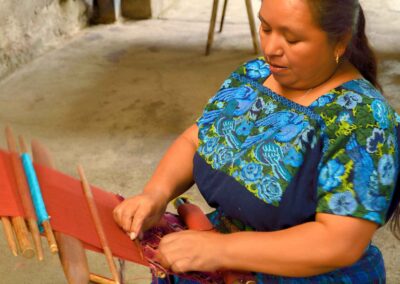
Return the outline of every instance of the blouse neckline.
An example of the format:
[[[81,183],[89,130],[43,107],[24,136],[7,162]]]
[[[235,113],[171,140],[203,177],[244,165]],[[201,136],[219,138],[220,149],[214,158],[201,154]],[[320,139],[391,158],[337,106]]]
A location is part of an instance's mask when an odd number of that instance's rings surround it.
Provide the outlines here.
[[[352,79],[346,81],[335,87],[318,97],[314,100],[308,105],[303,105],[291,100],[284,96],[275,92],[271,89],[264,85],[264,82],[272,75],[270,71],[266,76],[257,80],[261,87],[267,91],[267,93],[272,94],[276,97],[280,97],[282,99],[281,100],[289,102],[292,105],[296,105],[300,108],[304,108],[312,110],[315,107],[314,104],[323,97],[330,95],[339,89],[344,87],[344,85],[354,82],[359,81],[365,80],[365,78],[363,77],[359,77]],[[269,65],[265,61],[265,64]]]

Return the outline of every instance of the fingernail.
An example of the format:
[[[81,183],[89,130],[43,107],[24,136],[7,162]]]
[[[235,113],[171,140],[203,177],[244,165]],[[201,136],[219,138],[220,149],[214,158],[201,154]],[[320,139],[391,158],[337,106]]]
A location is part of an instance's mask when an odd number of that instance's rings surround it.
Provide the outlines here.
[[[136,237],[136,233],[134,232],[130,232],[129,236],[131,240],[134,240]]]

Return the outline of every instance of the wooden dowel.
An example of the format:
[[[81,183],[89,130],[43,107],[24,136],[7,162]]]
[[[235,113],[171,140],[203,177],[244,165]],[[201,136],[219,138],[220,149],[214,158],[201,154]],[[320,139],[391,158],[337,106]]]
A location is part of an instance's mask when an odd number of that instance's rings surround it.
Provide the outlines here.
[[[14,230],[20,247],[22,251],[23,256],[27,258],[31,258],[35,255],[34,250],[30,240],[29,239],[29,233],[25,221],[23,217],[12,217],[12,225],[14,226]],[[26,208],[26,195],[21,194],[20,188],[21,178],[17,176],[17,168],[16,170],[18,159],[19,161],[18,153],[16,153],[16,146],[15,141],[13,137],[11,128],[7,126],[5,131],[9,150],[11,152],[11,156],[12,164],[17,185],[18,189],[17,191],[19,194],[25,213],[29,216],[30,211],[25,211],[29,208]]]
[[[79,164],[78,168],[78,172],[81,178],[83,191],[86,198],[87,203],[89,207],[92,218],[94,222],[99,239],[110,269],[116,284],[120,283],[119,275],[115,264],[113,258],[112,253],[109,247],[107,239],[101,222],[97,207],[96,206],[90,186],[86,178],[83,168]]]
[[[23,208],[27,216],[27,220],[28,226],[32,235],[35,247],[37,253],[37,257],[39,261],[43,261],[44,255],[43,250],[41,242],[40,234],[32,201],[29,189],[23,168],[22,162],[17,149],[17,145],[12,131],[10,127],[6,127],[6,134],[9,151],[11,152],[11,158],[13,169],[17,184],[18,191],[20,195],[22,203]]]
[[[43,221],[42,224],[49,247],[52,254],[57,254],[59,250],[58,249],[57,243],[51,226],[49,221],[47,220],[48,221]]]
[[[52,254],[54,254],[58,253],[58,248],[49,220],[44,220],[43,219],[42,224],[49,247]],[[28,149],[24,140],[22,136],[19,136],[19,141],[20,147],[22,152],[28,154]]]
[[[85,250],[80,240],[68,235],[55,231],[54,234],[58,247],[60,261],[68,283],[72,284],[89,283],[89,268]],[[31,145],[33,158],[36,163],[47,167],[55,169],[55,165],[47,148],[37,140],[32,140]]]
[[[32,258],[35,254],[34,248],[33,247],[29,239],[29,234],[25,221],[26,220],[22,217],[12,217],[11,220],[12,225],[20,248],[22,252],[22,255],[26,258]]]
[[[107,278],[104,277],[96,274],[91,273],[89,277],[91,282],[92,282],[100,284],[115,284],[116,282],[114,280]]]
[[[14,236],[12,225],[10,220],[9,217],[1,217],[1,219],[3,226],[4,233],[9,247],[11,251],[14,256],[18,256],[18,250],[17,245],[15,241]]]

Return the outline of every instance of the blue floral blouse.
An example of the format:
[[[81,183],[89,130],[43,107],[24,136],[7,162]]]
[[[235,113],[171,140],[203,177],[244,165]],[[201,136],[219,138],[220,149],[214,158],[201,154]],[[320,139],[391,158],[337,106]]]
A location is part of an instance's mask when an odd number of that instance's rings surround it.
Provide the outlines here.
[[[398,186],[399,164],[400,118],[377,89],[364,79],[356,79],[338,86],[315,101],[307,108],[285,98],[264,87],[263,83],[270,74],[269,66],[262,57],[244,64],[231,74],[214,97],[210,99],[198,121],[200,143],[194,158],[194,178],[202,194],[210,205],[222,211],[225,215],[238,220],[256,230],[269,231],[282,229],[314,220],[317,212],[362,218],[382,225],[389,219],[398,203],[400,196],[393,194]]]

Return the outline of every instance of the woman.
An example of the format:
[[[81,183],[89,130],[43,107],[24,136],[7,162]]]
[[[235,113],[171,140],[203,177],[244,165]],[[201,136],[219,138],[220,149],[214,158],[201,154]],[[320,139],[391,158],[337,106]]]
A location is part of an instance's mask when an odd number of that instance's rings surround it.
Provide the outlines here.
[[[365,19],[358,1],[348,0],[263,0],[259,15],[261,21],[260,36],[264,57],[249,62],[241,66],[226,80],[217,94],[211,98],[199,120],[176,140],[165,155],[142,194],[129,199],[117,207],[114,212],[116,222],[134,237],[156,224],[163,214],[168,202],[183,193],[195,182],[207,202],[217,210],[209,216],[216,227],[222,229],[221,217],[230,220],[244,231],[230,234],[186,231],[165,236],[160,244],[158,257],[162,265],[176,272],[230,270],[256,271],[259,283],[385,283],[385,272],[382,256],[378,249],[370,243],[374,232],[390,218],[398,206],[400,191],[396,186],[399,169],[399,118],[380,93],[376,75],[376,63],[365,34]],[[398,220],[392,227],[400,231]],[[399,219],[399,209],[393,218]]]

